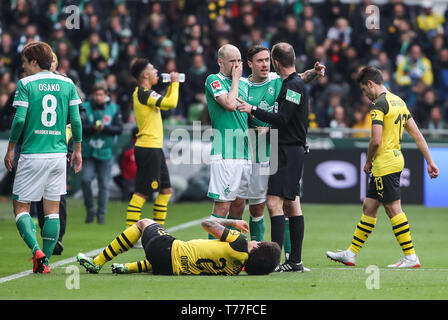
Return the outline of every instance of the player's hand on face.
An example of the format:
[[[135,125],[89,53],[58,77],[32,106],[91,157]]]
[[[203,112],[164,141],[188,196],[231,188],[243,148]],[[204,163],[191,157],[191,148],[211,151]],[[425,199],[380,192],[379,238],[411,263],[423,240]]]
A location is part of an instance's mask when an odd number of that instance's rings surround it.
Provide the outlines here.
[[[252,109],[252,105],[249,104],[243,100],[239,98],[236,98],[236,99],[239,103],[238,107],[237,105],[237,110],[241,112],[244,112],[250,114],[250,113]]]
[[[179,82],[179,73],[177,72],[171,72],[170,75],[171,82]]]
[[[231,72],[232,79],[237,79],[241,78],[242,74],[242,62],[238,62],[234,64],[233,64]]]
[[[244,233],[250,232],[249,231],[249,227],[248,223],[244,220],[235,220],[235,224],[234,226],[238,229]]]
[[[437,166],[433,163],[432,164],[428,164],[427,168],[428,172],[429,175],[431,179],[436,178],[437,178],[439,174],[439,170]]]
[[[372,162],[368,161],[366,161],[364,168],[365,169],[363,169],[366,174],[371,174],[372,164]]]

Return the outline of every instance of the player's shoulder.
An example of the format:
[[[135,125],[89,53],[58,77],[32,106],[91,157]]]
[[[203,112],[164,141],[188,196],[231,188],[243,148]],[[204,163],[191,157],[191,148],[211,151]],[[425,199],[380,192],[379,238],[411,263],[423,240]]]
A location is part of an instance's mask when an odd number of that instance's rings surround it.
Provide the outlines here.
[[[303,80],[299,74],[295,73],[294,73],[289,76],[283,81],[283,87],[287,89],[293,89],[304,90],[305,88],[305,84]]]
[[[378,110],[384,113],[385,114],[387,114],[389,110],[389,105],[388,94],[389,93],[385,92],[381,94],[370,104],[370,110]]]
[[[26,86],[37,81],[48,80],[60,80],[63,84],[74,85],[73,80],[68,77],[58,73],[57,74],[52,72],[40,72],[33,75],[27,76],[18,81],[24,86]]]

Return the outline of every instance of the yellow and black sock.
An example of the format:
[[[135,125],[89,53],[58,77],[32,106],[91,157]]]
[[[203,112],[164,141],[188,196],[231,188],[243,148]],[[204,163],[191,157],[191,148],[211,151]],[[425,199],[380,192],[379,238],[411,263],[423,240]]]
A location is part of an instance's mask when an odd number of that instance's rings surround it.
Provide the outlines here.
[[[153,211],[153,220],[162,225],[164,225],[166,219],[167,213],[167,207],[172,194],[161,194],[159,193],[155,201]]]
[[[150,272],[152,269],[152,267],[148,260],[141,260],[143,261],[139,261],[130,263],[126,263],[125,265],[126,269],[127,267],[128,273],[133,273]]]
[[[405,213],[401,213],[391,218],[392,228],[396,238],[401,247],[405,256],[415,254],[415,250],[412,241],[410,233],[409,224]]]
[[[141,215],[142,211],[142,208],[146,201],[146,199],[135,194],[134,193],[128,205],[127,211],[126,222],[126,228],[127,228],[133,225],[140,220]]]
[[[111,260],[119,254],[127,251],[134,246],[135,243],[139,240],[141,236],[141,232],[135,224],[125,230],[118,236],[104,249],[102,253],[95,257],[93,262],[97,265],[104,265],[106,262]]]
[[[352,242],[349,248],[349,250],[356,254],[358,254],[368,237],[373,230],[375,226],[376,222],[376,218],[371,217],[364,214],[363,214],[360,221],[357,225],[354,234]]]

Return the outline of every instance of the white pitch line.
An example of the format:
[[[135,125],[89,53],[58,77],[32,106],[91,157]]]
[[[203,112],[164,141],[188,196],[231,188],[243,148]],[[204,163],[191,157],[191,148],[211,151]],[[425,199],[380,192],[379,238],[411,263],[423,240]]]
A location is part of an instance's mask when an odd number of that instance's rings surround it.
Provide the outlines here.
[[[191,227],[199,224],[205,219],[210,217],[205,217],[203,218],[187,222],[167,229],[168,232],[173,232]],[[29,270],[1,278],[0,279],[0,284],[13,280],[14,280],[33,274],[33,270]],[[72,257],[67,259],[61,260],[54,263],[50,264],[50,268],[54,268],[71,263],[76,262],[76,257]],[[104,248],[100,248],[86,253],[87,256],[93,256],[103,251]]]

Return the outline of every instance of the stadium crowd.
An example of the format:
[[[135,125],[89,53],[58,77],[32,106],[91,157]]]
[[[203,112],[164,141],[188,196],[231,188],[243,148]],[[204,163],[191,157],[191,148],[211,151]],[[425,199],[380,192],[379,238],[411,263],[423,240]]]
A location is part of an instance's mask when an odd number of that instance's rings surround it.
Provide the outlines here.
[[[299,71],[310,69],[316,60],[327,66],[326,76],[309,85],[310,95],[310,127],[370,128],[370,121],[368,111],[369,101],[362,95],[353,78],[362,65],[374,65],[383,70],[387,86],[405,100],[418,124],[423,128],[441,129],[448,128],[448,35],[448,7],[443,16],[435,12],[432,1],[424,0],[418,5],[410,5],[401,0],[392,0],[379,7],[379,28],[366,28],[367,6],[374,3],[369,0],[354,4],[343,3],[339,0],[326,0],[320,4],[304,0],[292,1],[267,0],[263,1],[243,0],[232,1],[220,0],[176,0],[170,1],[126,0],[10,0],[0,2],[0,108],[4,107],[13,96],[21,69],[20,53],[24,45],[31,40],[40,40],[49,43],[59,59],[58,71],[73,79],[85,99],[91,96],[94,84],[100,81],[107,83],[111,99],[120,106],[124,122],[132,122],[132,94],[135,84],[129,71],[131,63],[138,57],[147,57],[160,72],[176,71],[186,73],[186,83],[182,84],[178,108],[164,113],[164,119],[173,123],[189,123],[194,120],[209,121],[205,100],[204,81],[209,74],[218,72],[217,49],[226,43],[232,43],[241,49],[243,59],[250,45],[259,44],[270,47],[281,40],[292,44],[297,55],[296,65]],[[65,7],[75,5],[79,10],[79,25],[72,28],[66,24],[74,11],[65,12]],[[157,90],[161,93],[168,86],[159,83]],[[246,63],[243,76],[248,76],[249,69]]]

